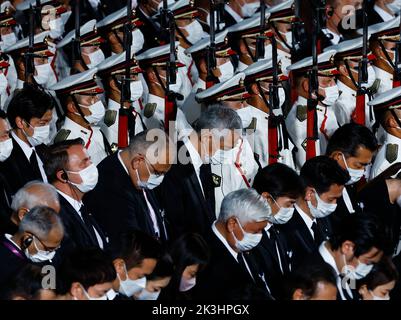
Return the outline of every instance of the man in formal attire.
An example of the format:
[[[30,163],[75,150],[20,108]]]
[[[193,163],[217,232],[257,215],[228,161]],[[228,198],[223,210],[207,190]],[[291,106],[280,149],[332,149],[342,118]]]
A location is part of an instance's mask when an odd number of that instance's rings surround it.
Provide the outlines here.
[[[54,139],[55,143],[66,140],[70,140],[80,138],[84,141],[85,147],[95,165],[99,164],[107,155],[111,154],[111,149],[109,143],[106,138],[99,125],[103,121],[105,113],[105,108],[101,99],[101,95],[104,91],[95,80],[95,74],[98,68],[93,68],[84,72],[67,77],[55,84],[51,89],[55,91],[65,113],[65,119],[63,124]]]
[[[367,127],[351,123],[344,125],[338,129],[332,136],[327,147],[326,155],[337,161],[337,162],[343,169],[348,171],[350,178],[346,184],[341,199],[339,199],[337,208],[334,214],[330,215],[331,222],[334,223],[345,216],[361,210],[356,195],[358,182],[365,176],[369,175],[366,171],[372,160],[378,146],[376,138],[372,132]]]
[[[57,190],[61,207],[60,216],[63,222],[67,234],[63,243],[62,253],[65,254],[69,251],[75,248],[98,247],[106,250],[108,242],[107,237],[99,226],[88,208],[83,204],[82,199],[84,195],[95,187],[98,179],[98,172],[96,167],[92,162],[83,144],[83,140],[79,139],[68,140],[52,145],[49,149],[48,158],[45,164],[45,168],[49,181]]]
[[[326,217],[334,212],[337,206],[337,201],[342,195],[345,183],[350,179],[348,173],[339,166],[334,160],[324,156],[318,156],[307,161],[302,168],[300,174],[305,189],[303,193],[297,200],[294,206],[295,210],[293,216],[288,222],[282,226],[282,230],[287,240],[292,251],[292,264],[295,270],[302,263],[306,255],[316,251],[321,242],[328,239],[332,233],[331,226]]]
[[[241,120],[234,110],[220,105],[210,107],[202,113],[197,123],[196,129],[184,141],[177,144],[177,150],[178,160],[177,164],[173,164],[171,169],[167,174],[159,189],[161,202],[166,211],[166,216],[171,223],[172,236],[176,238],[187,232],[196,232],[204,235],[209,233],[210,227],[216,218],[214,182],[209,159],[219,152],[232,150],[241,134],[242,127]],[[224,140],[224,144],[220,144],[220,139]]]
[[[356,291],[356,280],[366,277],[372,269],[374,265],[379,262],[383,255],[383,248],[384,244],[383,237],[383,232],[379,224],[372,217],[357,215],[353,215],[345,218],[341,223],[341,227],[337,229],[330,239],[321,243],[317,252],[306,257],[304,264],[299,267],[303,268],[310,264],[319,263],[326,263],[333,268],[336,276],[337,292],[337,300],[358,300],[358,295]]]
[[[159,21],[153,17],[159,10],[162,4],[162,0],[138,0],[138,6],[136,10],[136,15],[141,22],[141,26],[139,28],[144,36],[146,49],[159,46],[162,42],[166,41],[162,34],[160,25],[160,21]]]
[[[0,284],[2,284],[29,262],[41,264],[51,262],[58,248],[59,248],[64,235],[64,229],[60,218],[56,212],[52,209],[47,207],[40,206],[32,209],[22,220],[15,235],[7,234],[1,237],[0,248],[0,255],[1,259],[0,270]]]
[[[303,182],[295,171],[286,165],[280,163],[276,163],[268,166],[259,171],[255,178],[253,188],[267,200],[271,209],[271,214],[269,214],[269,222],[262,232],[263,236],[261,242],[250,253],[254,255],[269,287],[271,294],[276,298],[282,298],[284,295],[283,285],[284,277],[290,273],[291,269],[291,264],[292,252],[288,246],[284,233],[281,232],[280,225],[287,223],[292,217],[296,200],[303,195]]]
[[[14,195],[18,190],[29,181],[36,180],[47,182],[47,178],[43,168],[44,152],[46,148],[45,144],[49,142],[50,123],[52,119],[53,100],[49,95],[42,91],[33,87],[29,86],[15,94],[8,107],[8,119],[12,129],[11,134],[13,145],[13,149],[10,156],[1,165],[1,172],[9,184],[10,188],[10,196]]]
[[[6,233],[13,234],[18,231],[18,227],[24,216],[33,208],[37,206],[46,206],[51,208],[58,213],[60,212],[60,205],[56,189],[50,184],[37,181],[31,181],[18,190],[14,196],[11,205],[12,212],[5,224],[2,225],[2,229]]]
[[[232,192],[224,198],[218,219],[213,223],[210,238],[208,242],[211,252],[211,257],[208,265],[204,271],[199,275],[194,295],[198,299],[209,299],[220,300],[229,299],[237,300],[260,299],[272,299],[264,279],[264,275],[259,273],[251,256],[247,252],[258,245],[262,237],[262,231],[266,227],[271,209],[267,201],[253,189],[241,189]]]
[[[155,137],[146,130],[131,138],[128,147],[108,157],[98,165],[99,175],[98,182],[94,190],[88,193],[84,203],[88,206],[103,229],[107,233],[113,252],[121,247],[121,233],[133,230],[139,230],[147,233],[163,241],[167,241],[168,235],[164,219],[165,214],[157,200],[153,189],[159,185],[170,168],[169,147],[169,140],[163,131],[159,131],[161,144],[158,144],[157,154],[153,154],[155,141]]]

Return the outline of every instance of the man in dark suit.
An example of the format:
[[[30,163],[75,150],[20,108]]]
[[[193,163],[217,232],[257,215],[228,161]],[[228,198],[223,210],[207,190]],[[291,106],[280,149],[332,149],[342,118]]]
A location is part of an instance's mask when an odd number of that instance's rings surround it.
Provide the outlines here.
[[[297,268],[303,261],[306,255],[316,251],[321,242],[330,238],[331,232],[331,227],[326,217],[334,212],[337,206],[337,200],[341,197],[344,186],[349,178],[348,173],[339,166],[334,160],[324,156],[319,156],[306,161],[301,170],[300,175],[305,188],[303,194],[297,200],[293,216],[289,222],[281,227],[287,239],[292,252],[292,262],[293,268]]]
[[[233,148],[239,137],[239,132],[242,128],[242,122],[237,113],[231,109],[221,106],[211,106],[202,114],[197,123],[196,128],[183,143],[178,143],[177,153],[178,157],[177,164],[173,164],[171,169],[167,174],[159,189],[160,201],[166,212],[166,216],[171,223],[172,237],[176,238],[187,232],[195,232],[206,236],[210,231],[210,227],[216,218],[215,207],[214,187],[210,164],[206,159],[212,158],[214,154],[222,150],[229,150]],[[223,132],[226,145],[219,145],[216,134],[219,133],[212,128],[224,128],[228,131]]]
[[[329,264],[334,270],[336,276],[337,288],[337,300],[358,300],[358,295],[355,289],[356,286],[355,281],[363,278],[367,276],[375,264],[379,262],[383,255],[383,249],[385,245],[385,241],[383,238],[383,231],[380,225],[370,216],[353,215],[347,217],[341,221],[340,226],[333,234],[330,239],[321,243],[317,251],[307,256],[299,268],[303,268],[308,265],[320,262]]]
[[[267,224],[267,217],[271,210],[266,200],[253,189],[241,189],[230,193],[223,200],[219,217],[212,226],[212,231],[208,242],[211,252],[210,262],[206,268],[198,277],[198,282],[194,294],[195,298],[200,299],[222,300],[227,299],[239,300],[262,299],[272,299],[263,277],[255,267],[255,261],[246,252],[257,246],[262,237],[262,230]]]
[[[267,200],[271,208],[271,213],[269,216],[269,223],[262,232],[263,236],[259,245],[250,252],[255,257],[269,287],[271,293],[275,298],[279,299],[284,296],[283,285],[284,277],[290,273],[291,269],[291,259],[292,253],[288,245],[284,234],[280,230],[280,226],[288,222],[293,215],[295,201],[303,195],[303,182],[295,171],[289,167],[280,163],[276,163],[268,166],[259,171],[255,178],[253,188]]]
[[[344,188],[342,197],[338,200],[338,205],[335,212],[330,216],[330,220],[333,225],[337,224],[346,216],[351,214],[360,212],[361,209],[357,200],[357,188],[365,174],[366,167],[371,163],[373,156],[378,147],[378,143],[376,137],[367,127],[351,123],[344,125],[335,131],[329,141],[326,151],[326,155],[335,160],[345,170],[349,171],[350,179],[346,183],[346,187]]]
[[[54,185],[58,192],[61,209],[60,213],[67,235],[64,240],[62,253],[66,254],[67,251],[77,248],[96,247],[103,249],[107,248],[108,240],[89,210],[83,204],[82,199],[85,193],[93,189],[97,183],[98,177],[98,173],[97,169],[91,161],[83,144],[82,139],[78,139],[62,141],[51,146],[48,153],[48,158],[45,164],[46,173],[50,182]]]
[[[139,28],[142,33],[144,37],[145,41],[144,49],[147,49],[159,46],[163,43],[168,42],[168,39],[164,39],[161,31],[160,24],[160,20],[152,18],[158,11],[158,5],[163,1],[159,0],[138,0],[138,6],[136,10],[136,16],[142,24]]]
[[[11,133],[13,145],[13,149],[11,154],[4,162],[0,163],[0,170],[9,185],[11,196],[19,189],[28,182],[34,180],[39,180],[47,182],[46,175],[43,168],[43,160],[46,147],[43,143],[48,143],[50,128],[50,123],[53,113],[53,99],[45,92],[30,86],[28,86],[15,94],[8,107],[8,119],[13,129]]]
[[[155,144],[147,130],[131,138],[129,147],[104,159],[98,166],[99,174],[99,180],[94,190],[87,194],[83,202],[88,206],[103,229],[107,233],[113,251],[119,249],[121,232],[140,230],[160,239],[165,242],[168,236],[164,219],[164,212],[159,205],[154,193],[153,189],[160,184],[170,167],[168,156],[169,142],[165,143],[158,150],[156,157],[149,148]],[[161,132],[160,139],[166,142],[168,137]]]

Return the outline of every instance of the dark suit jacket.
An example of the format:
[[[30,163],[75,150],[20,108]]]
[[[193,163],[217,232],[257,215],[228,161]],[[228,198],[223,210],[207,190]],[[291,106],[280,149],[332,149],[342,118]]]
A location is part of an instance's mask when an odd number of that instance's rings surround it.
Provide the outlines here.
[[[269,299],[268,294],[263,290],[257,286],[248,272],[244,271],[240,265],[216,235],[211,231],[208,240],[211,256],[209,263],[205,270],[198,275],[197,284],[194,289],[193,296],[195,299],[215,301],[216,300],[238,300]]]
[[[12,196],[22,187],[28,182],[34,180],[42,180],[41,175],[40,177],[36,176],[33,170],[29,161],[26,157],[23,151],[16,141],[12,137],[13,145],[13,150],[9,158],[0,164],[0,170],[8,184],[10,192],[10,197]],[[43,162],[47,146],[42,145],[35,147],[37,155],[41,158]]]
[[[210,228],[216,217],[214,209],[212,212],[205,199],[193,165],[190,161],[188,164],[180,164],[182,163],[173,164],[157,191],[159,196],[160,201],[166,212],[166,216],[171,224],[172,237],[176,238],[187,232],[195,232],[204,235],[209,234]],[[214,202],[214,191],[210,172],[210,180],[206,183],[209,189],[204,191],[212,195],[212,202]],[[189,155],[184,144],[181,141],[177,146],[178,150],[184,148],[189,159]]]
[[[138,190],[133,184],[129,176],[119,161],[117,154],[114,154],[104,159],[98,166],[99,180],[94,190],[85,195],[84,199],[84,203],[90,210],[101,227],[109,238],[109,242],[113,251],[120,246],[120,233],[135,230],[140,230],[149,234],[155,236],[153,225],[148,208],[142,190]],[[159,206],[152,190],[146,190],[147,197],[153,208],[157,218],[160,231],[160,239],[164,242],[167,238],[163,221],[164,217],[164,213]]]
[[[63,241],[64,242],[73,248],[99,247],[97,239],[94,239],[86,224],[85,224],[76,211],[66,199],[61,195],[59,195],[60,206],[61,208],[60,212],[60,216],[62,219],[65,230],[66,235]],[[89,218],[90,222],[95,228],[99,234],[103,241],[104,249],[107,249],[107,238],[106,236],[94,218],[90,213]]]
[[[26,257],[24,253],[11,242],[3,235],[2,235],[0,239],[0,287],[12,277],[17,274],[20,269],[30,262]]]
[[[0,234],[8,232],[9,234],[8,230],[12,223],[10,219],[12,211],[10,207],[12,199],[11,198],[11,194],[9,184],[4,175],[0,172]],[[14,232],[10,233],[14,235]]]
[[[335,211],[328,217],[332,226],[334,227],[340,224],[343,219],[351,214],[347,208],[347,207],[344,201],[343,197],[342,197],[337,200],[337,207]],[[361,212],[361,209],[358,202],[357,193],[357,189],[356,184],[351,184],[353,185],[349,185],[345,186],[346,189],[350,198],[353,208],[357,214]]]
[[[136,17],[143,23],[139,28],[142,33],[143,33],[145,41],[143,51],[147,49],[155,47],[160,46],[161,42],[164,42],[169,40],[164,38],[161,32],[160,26],[157,25],[154,20],[153,20],[145,15],[140,8],[137,8],[136,13]]]

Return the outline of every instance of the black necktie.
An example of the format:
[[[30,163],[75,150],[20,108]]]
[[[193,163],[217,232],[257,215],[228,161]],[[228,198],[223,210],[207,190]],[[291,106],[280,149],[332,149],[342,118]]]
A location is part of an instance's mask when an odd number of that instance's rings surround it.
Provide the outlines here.
[[[29,161],[31,165],[34,179],[40,180],[43,181],[43,180],[39,167],[35,150],[32,150],[32,153],[30,157]]]
[[[247,267],[246,266],[244,258],[243,253],[239,252],[241,253],[238,253],[237,259],[239,264],[245,273],[250,275],[250,272],[249,272]]]
[[[214,194],[213,196],[214,191],[211,172],[210,165],[206,164],[202,164],[200,168],[199,176],[202,184],[202,187],[207,206],[212,216],[213,215],[214,217],[215,209]]]
[[[85,206],[83,205],[82,205],[79,211],[80,211],[82,219],[83,220],[88,232],[89,232],[90,236],[91,239],[94,245],[99,246],[99,243],[96,236],[93,225],[90,218]]]
[[[316,222],[313,222],[312,226],[311,228],[314,233],[314,239],[315,243],[319,246],[323,240],[319,229]]]
[[[274,243],[275,251],[276,253],[276,249],[277,247],[279,257],[278,261],[281,262],[281,270],[283,274],[285,271],[284,266],[286,263],[285,253],[278,238],[277,230],[276,230],[274,226],[272,226],[269,230],[270,237],[269,237],[272,242]]]

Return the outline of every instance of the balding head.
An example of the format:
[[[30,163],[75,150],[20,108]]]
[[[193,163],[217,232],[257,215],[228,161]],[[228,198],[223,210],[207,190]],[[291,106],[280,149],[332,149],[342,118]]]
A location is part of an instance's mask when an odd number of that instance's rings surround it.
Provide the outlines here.
[[[45,206],[51,208],[58,213],[60,210],[60,204],[58,199],[58,195],[55,187],[49,184],[38,181],[33,181],[28,183],[17,192],[14,197],[12,202],[11,207],[13,211],[11,219],[16,225],[18,225],[26,213],[36,206]]]

